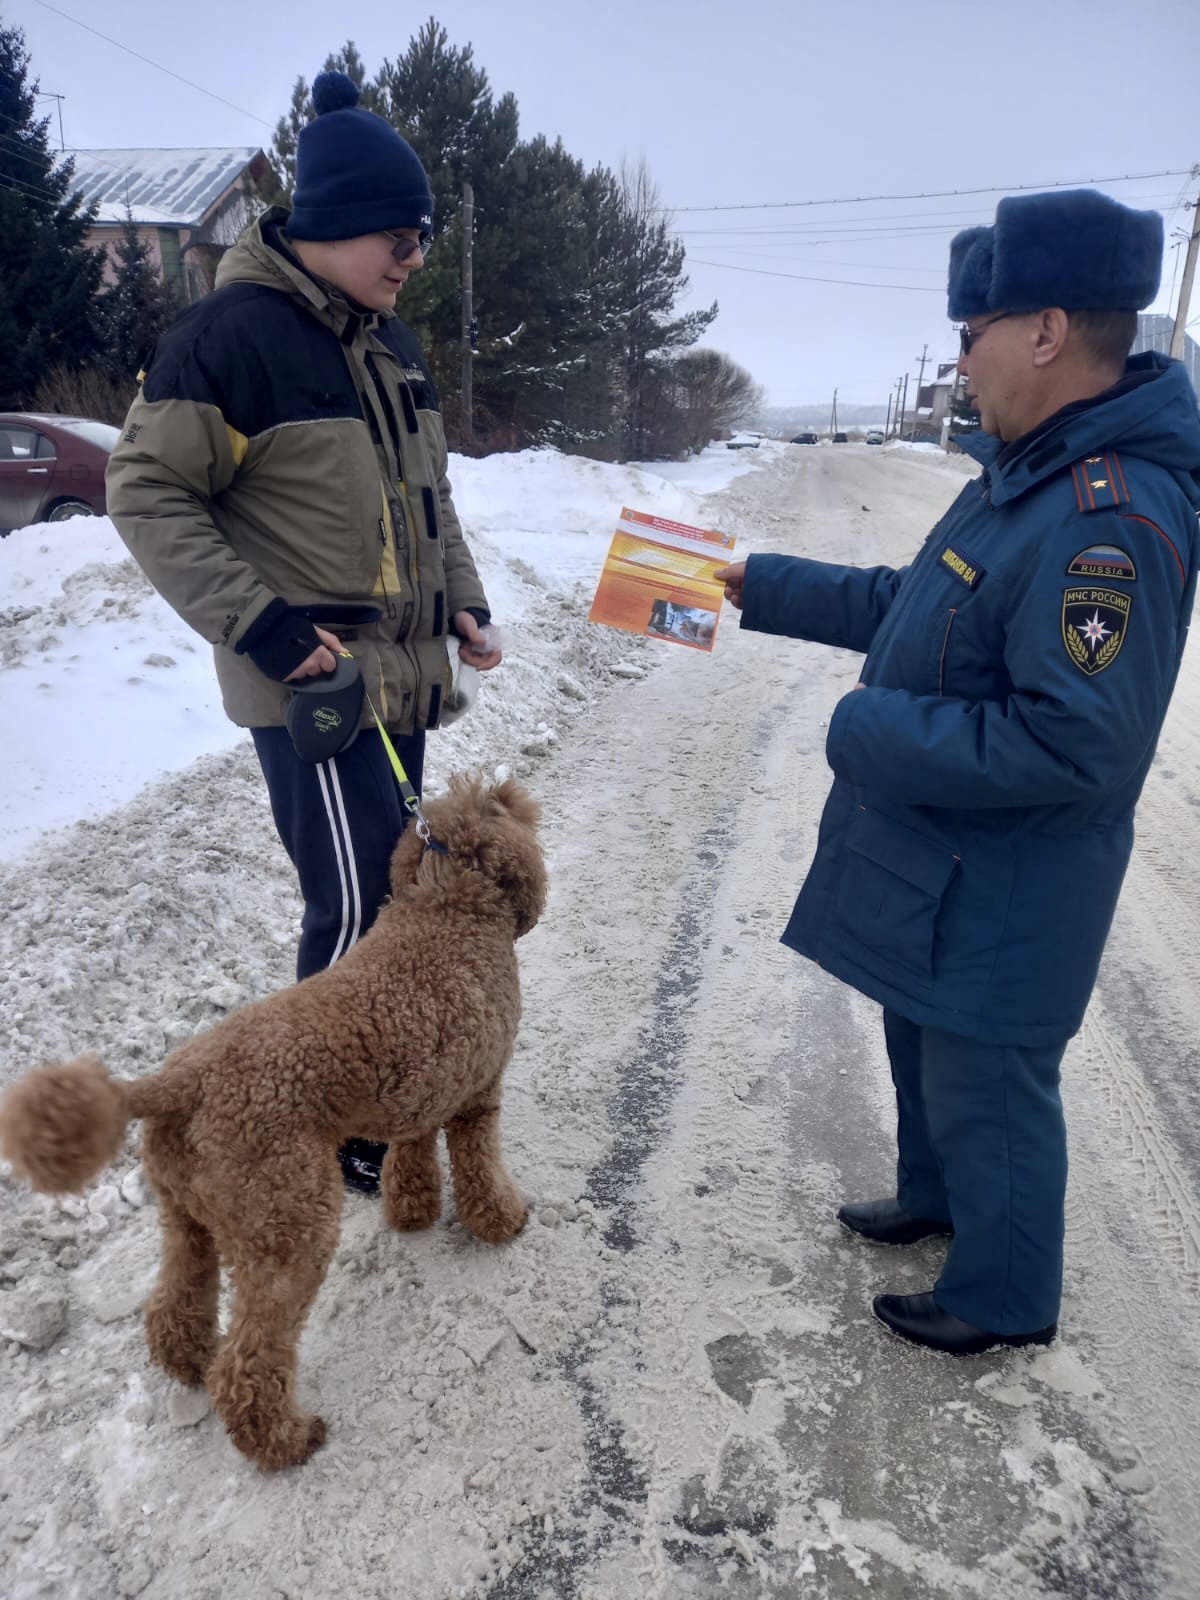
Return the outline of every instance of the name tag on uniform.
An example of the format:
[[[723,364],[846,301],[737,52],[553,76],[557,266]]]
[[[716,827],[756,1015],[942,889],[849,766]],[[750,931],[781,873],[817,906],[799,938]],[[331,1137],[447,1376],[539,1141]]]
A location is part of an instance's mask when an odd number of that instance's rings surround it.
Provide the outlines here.
[[[986,575],[986,571],[963,551],[947,544],[940,557],[940,563],[971,591],[975,590]]]

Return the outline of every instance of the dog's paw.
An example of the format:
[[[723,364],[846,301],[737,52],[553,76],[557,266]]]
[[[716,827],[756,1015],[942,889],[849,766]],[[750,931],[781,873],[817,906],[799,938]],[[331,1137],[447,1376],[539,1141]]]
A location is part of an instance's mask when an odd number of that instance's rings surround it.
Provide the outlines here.
[[[465,1210],[459,1202],[459,1219],[476,1237],[490,1244],[500,1244],[513,1238],[523,1230],[528,1217],[528,1211],[521,1196],[514,1190],[510,1193],[491,1196],[484,1201]]]
[[[265,1438],[251,1437],[243,1440],[234,1435],[234,1443],[264,1471],[270,1472],[304,1464],[318,1448],[324,1444],[327,1434],[326,1423],[319,1416],[301,1414]]]
[[[418,1231],[430,1228],[439,1220],[441,1214],[442,1198],[440,1191],[425,1190],[393,1192],[385,1184],[383,1199],[384,1216],[387,1223],[398,1231]]]

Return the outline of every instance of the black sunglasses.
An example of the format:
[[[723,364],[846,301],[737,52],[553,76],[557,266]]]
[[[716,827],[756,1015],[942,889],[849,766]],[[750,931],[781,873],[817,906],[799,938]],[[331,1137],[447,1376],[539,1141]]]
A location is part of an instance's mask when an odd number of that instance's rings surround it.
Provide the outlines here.
[[[433,240],[430,235],[422,234],[419,238],[394,233],[389,230],[380,231],[392,241],[392,257],[400,265],[418,255],[423,259],[427,256]]]
[[[1018,314],[1013,312],[1008,312],[995,315],[982,325],[972,329],[964,324],[959,327],[961,354],[965,356],[969,353],[974,344],[986,330],[999,321]]]

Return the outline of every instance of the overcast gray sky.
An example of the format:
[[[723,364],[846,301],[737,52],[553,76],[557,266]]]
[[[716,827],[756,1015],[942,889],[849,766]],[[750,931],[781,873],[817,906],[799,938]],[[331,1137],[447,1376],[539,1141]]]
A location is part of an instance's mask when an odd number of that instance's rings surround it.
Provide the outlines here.
[[[557,136],[588,165],[644,156],[688,248],[693,303],[720,302],[721,312],[706,341],[745,365],[776,403],[822,401],[883,403],[901,372],[915,374],[925,344],[931,360],[952,358],[956,344],[944,314],[948,240],[958,228],[990,220],[999,194],[1020,186],[1093,179],[1121,199],[1164,212],[1169,244],[1157,310],[1174,309],[1175,231],[1191,227],[1199,181],[1183,176],[1200,158],[1196,89],[1200,52],[1200,6],[1193,0],[1010,0],[1001,8],[933,0],[923,5],[715,0],[447,0],[433,8],[363,0],[344,6],[295,0],[205,0],[202,5],[96,0],[0,0],[4,20],[23,26],[42,89],[61,94],[66,144],[84,148],[267,144],[299,74],[311,80],[327,54],[353,38],[371,71],[401,51],[432,9],[456,46],[471,44],[496,93],[514,92],[524,135]],[[233,104],[222,104],[128,54],[131,49]],[[905,198],[782,209],[777,203],[876,196]],[[1118,176],[1181,173],[1114,183]],[[1191,311],[1200,320],[1200,287]]]

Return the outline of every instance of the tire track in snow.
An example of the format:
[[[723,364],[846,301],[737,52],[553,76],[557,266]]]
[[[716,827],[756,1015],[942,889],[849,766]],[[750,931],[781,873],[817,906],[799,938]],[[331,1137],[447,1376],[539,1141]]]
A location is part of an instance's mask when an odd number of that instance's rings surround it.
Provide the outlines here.
[[[1124,1140],[1129,1159],[1135,1164],[1150,1226],[1158,1249],[1174,1269],[1185,1295],[1195,1300],[1200,1294],[1200,1205],[1187,1173],[1160,1121],[1151,1095],[1126,1049],[1107,1024],[1102,1005],[1094,1003],[1084,1021],[1082,1044],[1088,1077]]]
[[[711,749],[704,758],[706,804],[724,813],[709,823],[691,849],[686,874],[674,887],[678,907],[635,1047],[617,1069],[607,1112],[612,1142],[586,1176],[585,1196],[606,1214],[605,1242],[620,1255],[629,1256],[646,1241],[641,1212],[645,1172],[671,1127],[671,1114],[684,1083],[688,1015],[700,984],[714,931],[710,914],[737,821],[724,798],[737,787],[724,781]],[[532,1537],[526,1552],[505,1578],[487,1590],[492,1600],[524,1600],[543,1594],[556,1600],[574,1600],[583,1574],[612,1543],[635,1537],[650,1491],[650,1475],[626,1446],[621,1426],[590,1369],[613,1335],[614,1315],[630,1305],[628,1276],[621,1269],[600,1285],[601,1320],[583,1332],[559,1365],[560,1375],[575,1388],[584,1422],[587,1478],[557,1526]],[[728,765],[747,766],[763,756],[777,712],[773,709],[761,711],[748,748],[726,756]],[[606,1519],[605,1535],[598,1540],[593,1532],[596,1512]]]

